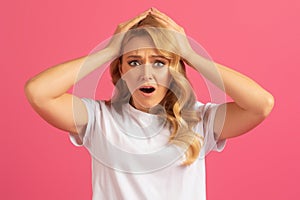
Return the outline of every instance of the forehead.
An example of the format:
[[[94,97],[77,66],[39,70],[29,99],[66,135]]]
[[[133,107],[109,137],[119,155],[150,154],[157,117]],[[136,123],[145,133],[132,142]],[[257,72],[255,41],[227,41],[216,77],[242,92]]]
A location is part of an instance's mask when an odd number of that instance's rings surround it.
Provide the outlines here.
[[[142,51],[147,50],[156,51],[155,48],[155,46],[153,42],[150,37],[146,36],[137,36],[132,38],[125,44],[123,48],[123,52],[124,54],[131,53],[138,53]]]
[[[156,58],[158,57],[162,58],[166,58],[158,52],[157,49],[151,48],[145,48],[143,49],[139,49],[128,52],[124,54],[123,53],[123,58],[140,58],[151,57]]]

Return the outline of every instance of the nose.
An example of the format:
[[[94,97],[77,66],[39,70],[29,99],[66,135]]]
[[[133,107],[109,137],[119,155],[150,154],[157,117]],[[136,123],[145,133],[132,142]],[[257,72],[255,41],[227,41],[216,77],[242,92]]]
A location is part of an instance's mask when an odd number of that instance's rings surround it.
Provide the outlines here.
[[[151,64],[145,64],[143,67],[142,76],[143,80],[151,80],[153,79],[152,68]]]

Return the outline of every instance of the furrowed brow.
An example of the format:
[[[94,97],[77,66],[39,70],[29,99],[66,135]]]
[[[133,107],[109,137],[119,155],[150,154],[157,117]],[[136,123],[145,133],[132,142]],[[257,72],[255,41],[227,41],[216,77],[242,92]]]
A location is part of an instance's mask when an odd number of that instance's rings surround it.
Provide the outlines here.
[[[142,56],[136,55],[131,55],[127,56],[127,58],[142,58]]]
[[[151,57],[156,58],[158,58],[167,59],[167,58],[161,55],[151,55]]]

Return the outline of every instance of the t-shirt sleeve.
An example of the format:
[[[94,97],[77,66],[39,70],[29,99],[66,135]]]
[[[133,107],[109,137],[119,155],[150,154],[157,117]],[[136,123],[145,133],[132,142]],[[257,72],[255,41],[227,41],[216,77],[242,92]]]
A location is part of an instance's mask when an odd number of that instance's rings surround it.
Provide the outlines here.
[[[96,125],[96,121],[97,113],[99,114],[100,110],[99,106],[99,102],[98,102],[95,100],[87,98],[81,98],[86,108],[88,116],[88,120],[87,125],[85,131],[82,132],[84,133],[78,134],[69,133],[69,137],[72,144],[76,146],[83,146],[86,142],[87,138],[89,138],[89,134],[91,134],[92,130],[94,130]]]
[[[226,142],[226,140],[218,140],[219,135],[217,135],[214,131],[214,124],[215,120],[216,112],[218,108],[221,104],[207,103],[200,107],[201,114],[202,120],[202,128],[201,126],[203,132],[204,140],[202,152],[202,155],[206,155],[211,151],[215,151],[220,152],[224,149]]]

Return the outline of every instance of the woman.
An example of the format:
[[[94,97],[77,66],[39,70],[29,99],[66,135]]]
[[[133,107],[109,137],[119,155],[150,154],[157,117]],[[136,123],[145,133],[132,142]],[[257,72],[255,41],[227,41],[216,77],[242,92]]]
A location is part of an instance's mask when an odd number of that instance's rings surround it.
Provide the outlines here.
[[[84,145],[89,151],[92,157],[93,173],[93,199],[205,199],[205,163],[203,157],[211,150],[221,151],[224,147],[226,139],[238,136],[245,133],[259,124],[268,116],[273,107],[274,101],[272,95],[266,91],[251,79],[218,63],[213,63],[196,53],[190,45],[186,37],[183,29],[167,16],[156,9],[152,8],[126,22],[119,25],[114,36],[106,47],[94,54],[66,62],[53,67],[35,76],[26,83],[25,90],[26,95],[33,108],[48,122],[54,126],[70,133],[71,140],[77,145]],[[69,88],[103,64],[111,60],[110,69],[113,82],[116,87],[116,92],[110,102],[98,101],[88,98],[80,98],[66,92]],[[229,95],[234,101],[221,104],[203,103],[197,102],[186,76],[184,63],[188,64]]]

